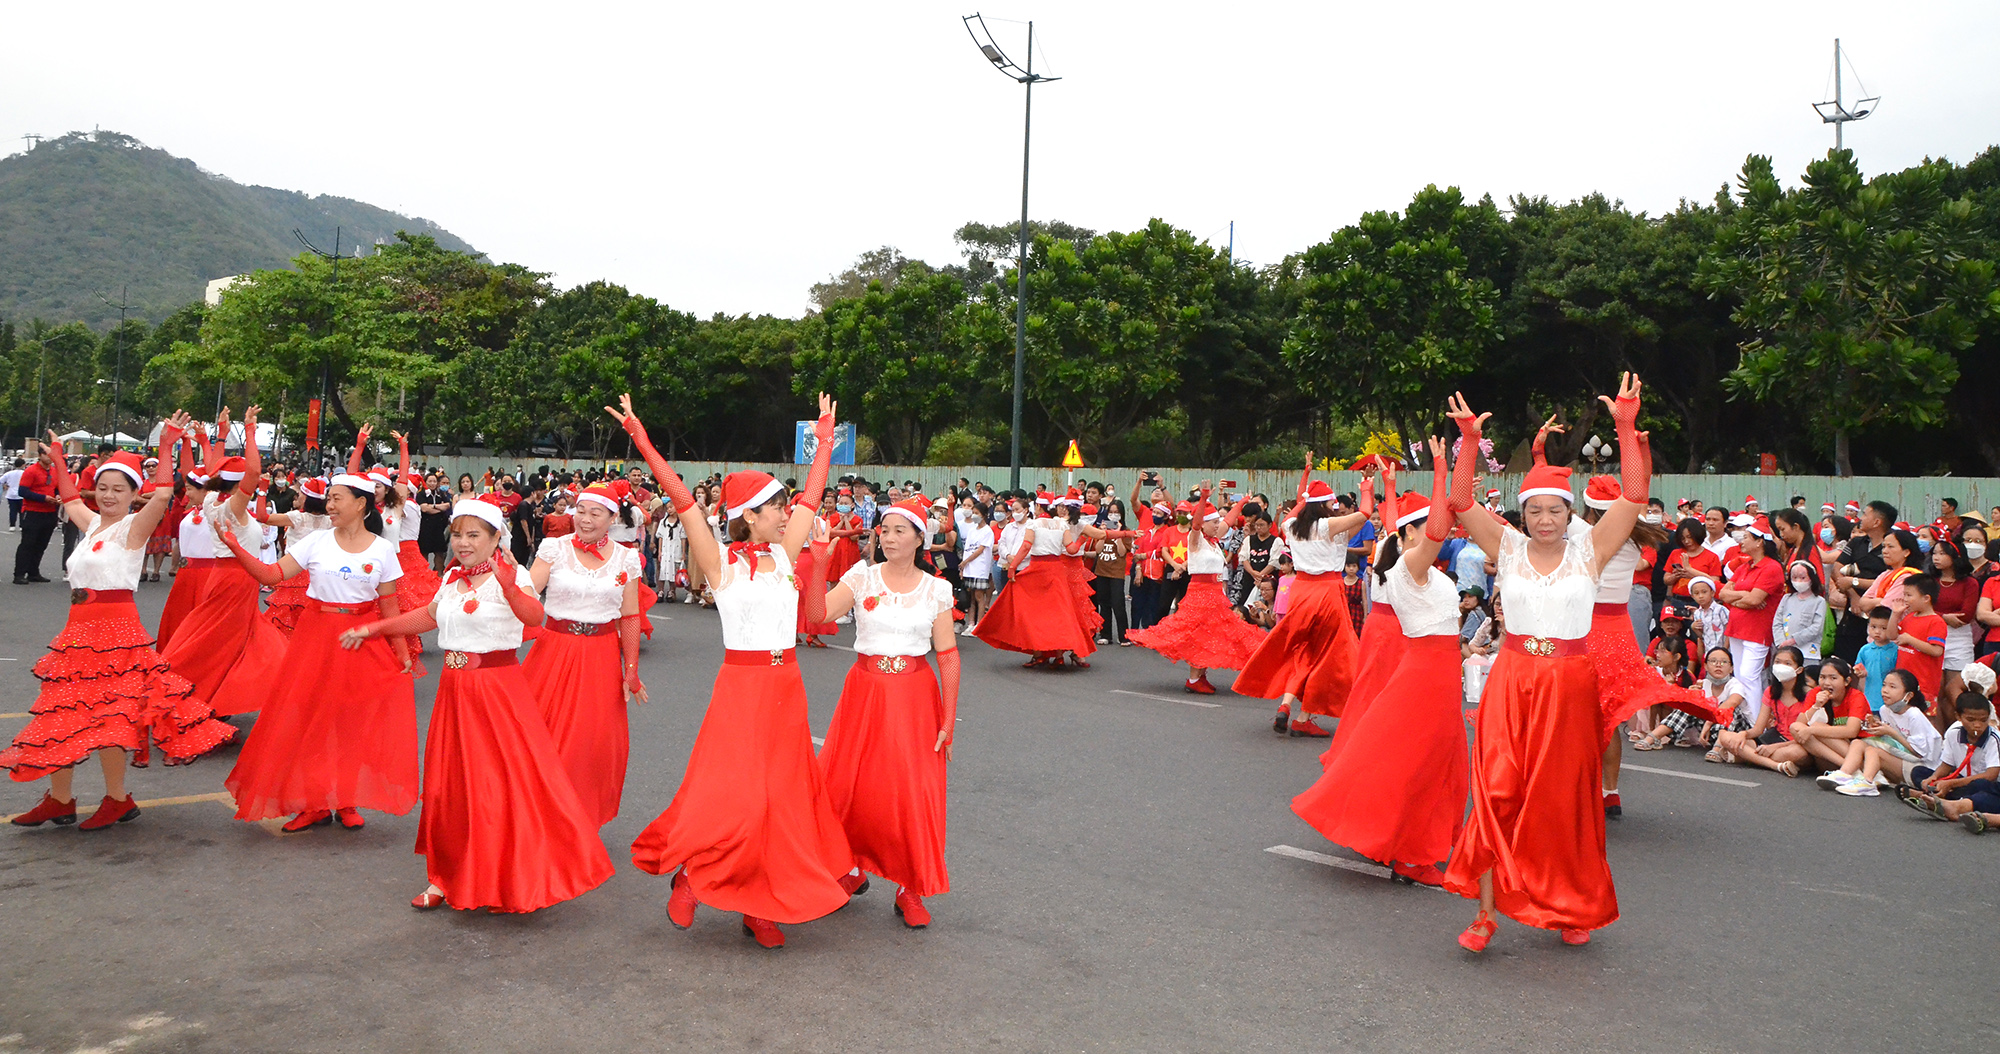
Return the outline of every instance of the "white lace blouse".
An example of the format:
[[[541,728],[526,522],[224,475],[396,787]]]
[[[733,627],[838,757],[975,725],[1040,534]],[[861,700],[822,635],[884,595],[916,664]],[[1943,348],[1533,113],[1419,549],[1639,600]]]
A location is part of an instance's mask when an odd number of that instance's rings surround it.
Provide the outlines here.
[[[1455,636],[1459,633],[1458,595],[1451,581],[1440,571],[1431,568],[1422,587],[1418,586],[1401,559],[1388,570],[1377,597],[1391,604],[1406,637]],[[1511,623],[1513,609],[1510,599],[1507,609]]]
[[[1311,539],[1299,539],[1292,534],[1291,527],[1296,518],[1288,519],[1284,523],[1285,543],[1292,555],[1296,571],[1309,574],[1337,573],[1344,570],[1347,557],[1348,533],[1331,534],[1330,516],[1315,523]]]
[[[1042,517],[1030,520],[1027,525],[1034,530],[1034,538],[1029,552],[1030,556],[1053,556],[1065,554],[1065,533],[1069,525],[1066,518]]]
[[[1566,538],[1563,559],[1551,574],[1543,576],[1532,567],[1527,556],[1528,538],[1517,530],[1505,530],[1497,561],[1496,591],[1503,600],[1509,635],[1577,640],[1588,637],[1599,579],[1590,568],[1596,557],[1589,533]]]
[[[1629,602],[1635,573],[1643,559],[1637,544],[1628,539],[1608,560],[1601,574],[1596,603],[1624,605]],[[1594,527],[1579,517],[1573,517],[1565,535],[1571,537],[1589,533]]]
[[[866,655],[922,657],[932,649],[934,622],[938,614],[950,611],[954,605],[950,586],[944,579],[922,574],[918,585],[904,594],[891,591],[882,576],[879,564],[855,564],[839,580],[854,593],[855,652]]]
[[[727,550],[723,551],[721,568],[712,591],[721,623],[725,648],[733,650],[763,651],[791,649],[796,642],[797,616],[800,603],[794,570],[781,545],[773,544],[767,552],[775,568],[751,573],[751,555],[732,561]]]
[[[467,579],[441,588],[435,599],[435,612],[438,625],[438,644],[443,650],[477,653],[512,650],[522,644],[524,625],[511,611],[498,579],[501,574],[520,573],[519,569],[496,565],[494,573],[470,592],[459,592]],[[475,601],[472,612],[465,611],[469,601]],[[532,587],[524,578],[516,580],[526,587]]]
[[[584,566],[570,537],[546,538],[537,549],[536,559],[547,563],[550,567],[543,599],[547,617],[587,623],[606,623],[616,621],[621,615],[625,584],[639,577],[641,570],[638,551],[609,541],[603,548],[606,563],[594,569]]]
[[[1197,530],[1190,535],[1186,569],[1189,574],[1221,574],[1227,569],[1223,553],[1214,540],[1203,535]]]
[[[89,512],[90,519],[65,566],[71,588],[99,590],[131,590],[136,588],[145,555],[143,547],[136,550],[127,547],[133,518],[129,514],[100,532],[97,527],[102,517]]]
[[[205,507],[197,506],[185,513],[177,527],[180,557],[184,559],[211,559],[217,556],[218,543],[208,523],[208,513]]]

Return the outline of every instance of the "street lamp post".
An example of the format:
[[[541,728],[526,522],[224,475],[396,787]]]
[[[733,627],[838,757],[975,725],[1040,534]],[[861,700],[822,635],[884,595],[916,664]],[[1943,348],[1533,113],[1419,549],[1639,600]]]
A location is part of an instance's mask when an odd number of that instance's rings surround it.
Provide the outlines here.
[[[119,311],[119,326],[115,336],[116,356],[113,384],[111,434],[115,445],[122,426],[121,400],[122,380],[122,344],[128,306],[128,287],[121,286],[121,300],[115,305],[101,292],[95,292],[99,299],[108,307],[116,307]]]
[[[1023,67],[1016,64],[999,48],[981,15],[976,13],[962,19],[975,44],[994,67],[1024,86],[1024,127],[1022,207],[1018,238],[1016,332],[1013,389],[1010,489],[1019,490],[1021,483],[1021,442],[1025,379],[1026,274],[1028,251],[1028,219],[1032,100],[1032,88],[1038,82],[1050,82],[1061,78],[1034,74],[1033,69],[1033,21],[1028,22],[1027,65]]]

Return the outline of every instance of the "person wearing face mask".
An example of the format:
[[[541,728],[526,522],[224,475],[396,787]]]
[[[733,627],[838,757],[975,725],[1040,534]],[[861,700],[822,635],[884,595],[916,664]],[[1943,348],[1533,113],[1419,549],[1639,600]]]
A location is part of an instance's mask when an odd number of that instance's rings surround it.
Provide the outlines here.
[[[1826,604],[1816,563],[1799,558],[1788,565],[1787,591],[1778,603],[1772,630],[1775,645],[1790,645],[1800,648],[1809,664],[1819,664],[1824,631]]]
[[[960,521],[960,576],[969,596],[964,624],[959,635],[970,635],[992,602],[992,581],[995,561],[994,556],[998,532],[987,523],[983,508],[974,503],[966,509]]]
[[[838,492],[832,511],[823,514],[831,540],[829,558],[832,562],[827,571],[829,580],[837,581],[861,558],[858,540],[867,529],[855,509],[851,488],[841,487]]]
[[[1878,784],[1882,779],[1897,787],[1911,785],[1911,770],[1918,765],[1935,769],[1942,753],[1943,738],[1925,715],[1925,702],[1914,675],[1904,670],[1889,670],[1881,689],[1883,704],[1879,713],[1864,717],[1861,735],[1850,742],[1843,766],[1818,778],[1819,786],[1849,797],[1878,797]]]
[[[1131,629],[1141,629],[1149,627],[1159,622],[1166,562],[1162,551],[1162,532],[1170,526],[1169,510],[1163,505],[1148,507],[1142,504],[1133,506],[1138,513],[1134,525],[1138,527],[1131,552],[1131,585],[1130,589]]]
[[[1772,625],[1779,601],[1786,590],[1784,572],[1768,552],[1774,541],[1767,521],[1758,520],[1745,530],[1740,550],[1742,561],[1735,568],[1729,581],[1717,589],[1716,600],[1728,608],[1728,625],[1724,633],[1739,677],[1751,684],[1761,680],[1772,643]]]
[[[1802,771],[1800,767],[1810,757],[1805,748],[1792,740],[1792,730],[1808,713],[1817,694],[1803,676],[1803,658],[1798,649],[1787,647],[1775,651],[1760,712],[1746,732],[1725,731],[1718,736],[1718,749],[1737,761],[1774,771],[1795,779]]]
[[[1011,579],[1011,568],[1024,543],[1028,516],[1022,497],[1010,493],[1007,497],[1004,517],[999,525],[999,533],[995,554],[995,564],[992,573],[995,594],[1004,589]],[[1019,567],[1026,567],[1032,559],[1024,557],[1019,562]]]

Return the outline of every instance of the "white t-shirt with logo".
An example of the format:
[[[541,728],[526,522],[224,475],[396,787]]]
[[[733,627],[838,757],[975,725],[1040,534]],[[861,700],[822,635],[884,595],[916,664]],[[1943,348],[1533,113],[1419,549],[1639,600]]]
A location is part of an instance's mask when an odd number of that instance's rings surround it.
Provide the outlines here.
[[[291,546],[286,553],[310,574],[307,596],[327,603],[347,605],[372,602],[378,599],[378,586],[398,580],[402,574],[394,543],[370,533],[368,547],[360,553],[349,553],[341,547],[334,531],[328,530],[315,533]]]

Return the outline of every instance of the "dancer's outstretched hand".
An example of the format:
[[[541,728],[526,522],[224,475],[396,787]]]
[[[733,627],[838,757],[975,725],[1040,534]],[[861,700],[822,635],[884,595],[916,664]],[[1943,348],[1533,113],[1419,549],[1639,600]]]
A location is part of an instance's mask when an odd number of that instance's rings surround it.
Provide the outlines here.
[[[1434,464],[1442,464],[1446,462],[1448,455],[1448,448],[1440,437],[1430,436],[1428,442],[1429,448],[1434,460]]]
[[[1490,412],[1476,415],[1471,410],[1462,393],[1455,392],[1448,401],[1448,415],[1457,422],[1462,433],[1477,433],[1482,431],[1486,420],[1492,416]]]
[[[1637,373],[1626,372],[1622,374],[1619,392],[1616,400],[1602,395],[1598,397],[1611,413],[1615,421],[1621,424],[1636,423],[1640,404],[1641,384]]]

